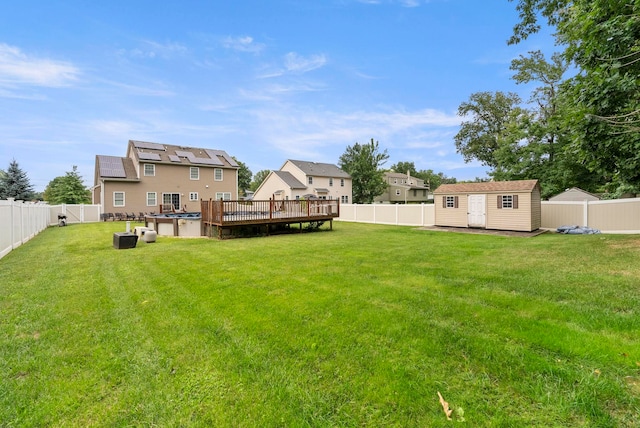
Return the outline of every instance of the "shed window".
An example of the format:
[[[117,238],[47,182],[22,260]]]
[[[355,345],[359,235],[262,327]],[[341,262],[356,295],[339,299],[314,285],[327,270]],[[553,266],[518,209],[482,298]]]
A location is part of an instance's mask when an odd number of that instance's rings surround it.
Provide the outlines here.
[[[443,196],[443,208],[458,208],[459,206],[459,197],[457,196]]]
[[[497,209],[518,209],[518,195],[497,195]]]

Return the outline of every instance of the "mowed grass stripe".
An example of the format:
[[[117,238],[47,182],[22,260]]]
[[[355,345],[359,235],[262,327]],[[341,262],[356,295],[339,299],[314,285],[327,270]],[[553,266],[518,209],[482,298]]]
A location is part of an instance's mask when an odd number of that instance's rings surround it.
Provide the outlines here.
[[[1,349],[0,421],[21,426],[59,425],[374,426],[448,426],[435,392],[440,391],[454,408],[454,418],[478,426],[631,426],[638,425],[640,361],[639,315],[640,297],[639,240],[633,236],[562,236],[550,234],[528,239],[427,232],[415,228],[334,223],[334,231],[223,241],[160,237],[155,244],[139,243],[136,249],[116,250],[111,247],[112,233],[123,228],[118,222],[52,228],[0,260]]]

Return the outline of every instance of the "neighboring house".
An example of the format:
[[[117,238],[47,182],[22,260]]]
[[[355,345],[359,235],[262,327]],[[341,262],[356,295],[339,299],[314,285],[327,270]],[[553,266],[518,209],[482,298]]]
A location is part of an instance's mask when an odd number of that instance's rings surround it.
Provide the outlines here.
[[[320,199],[336,199],[343,203],[352,203],[352,180],[349,174],[332,164],[294,160],[287,160],[279,170],[271,171],[252,196],[254,200],[266,200],[274,198],[275,200]]]
[[[554,196],[549,198],[549,201],[596,201],[601,199],[595,195],[576,187],[573,187],[562,192]]]
[[[426,202],[433,199],[433,195],[429,191],[429,187],[425,185],[424,180],[410,176],[409,173],[405,174],[392,172],[388,172],[384,174],[384,182],[388,185],[386,191],[380,195],[374,198],[374,202],[381,203],[415,203]]]
[[[126,157],[97,155],[92,193],[93,203],[102,205],[101,212],[106,213],[127,212],[125,213],[156,212],[171,210],[200,212],[200,200],[216,199],[237,200],[238,164],[224,151],[211,149],[187,147],[129,140]]]
[[[502,230],[525,231],[533,231],[541,228],[541,207],[540,186],[538,180],[523,180],[517,181],[447,184],[440,185],[434,192],[435,220],[435,226],[471,227]]]

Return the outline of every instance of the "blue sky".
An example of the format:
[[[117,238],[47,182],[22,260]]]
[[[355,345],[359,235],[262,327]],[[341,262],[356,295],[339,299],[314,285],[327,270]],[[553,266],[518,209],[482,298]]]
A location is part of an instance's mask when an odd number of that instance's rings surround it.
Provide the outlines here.
[[[538,35],[515,47],[505,44],[517,19],[514,3],[506,0],[349,0],[178,1],[136,0],[88,1],[22,0],[0,4],[0,170],[16,159],[38,192],[43,190],[50,181],[77,166],[87,185],[93,185],[95,155],[124,156],[128,139],[226,150],[253,170],[277,169],[288,159],[336,163],[348,145],[376,140],[390,155],[386,168],[399,161],[413,161],[418,169],[431,169],[462,180],[486,176],[486,169],[476,163],[465,163],[455,150],[453,138],[462,119],[456,115],[458,105],[476,91],[515,91],[527,98],[531,88],[516,86],[510,79],[509,61],[533,49],[553,52],[553,43],[549,35]]]

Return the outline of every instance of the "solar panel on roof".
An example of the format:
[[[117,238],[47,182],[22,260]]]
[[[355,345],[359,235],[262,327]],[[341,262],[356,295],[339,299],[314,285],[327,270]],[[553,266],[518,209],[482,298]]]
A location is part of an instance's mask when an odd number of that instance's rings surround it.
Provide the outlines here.
[[[218,155],[219,156],[223,157],[231,166],[238,166],[236,162],[225,152],[221,150],[211,150],[207,149],[206,152],[212,159],[217,159],[220,165],[224,164],[218,160]]]
[[[153,160],[160,161],[161,159],[160,155],[156,153],[140,152],[138,152],[138,155],[139,159],[144,160]]]
[[[170,161],[175,162],[181,162],[179,157],[175,155],[170,155],[168,156],[170,160]]]
[[[162,150],[164,151],[164,145],[157,143],[149,142],[137,141],[133,141],[133,145],[137,148],[141,149]]]
[[[192,152],[176,150],[176,155],[188,159],[192,163],[196,164],[213,165],[224,165],[217,157],[213,159],[196,157]]]
[[[98,156],[99,161],[99,165],[100,175],[104,177],[122,178],[126,178],[126,174],[122,160],[122,158],[109,156]]]

